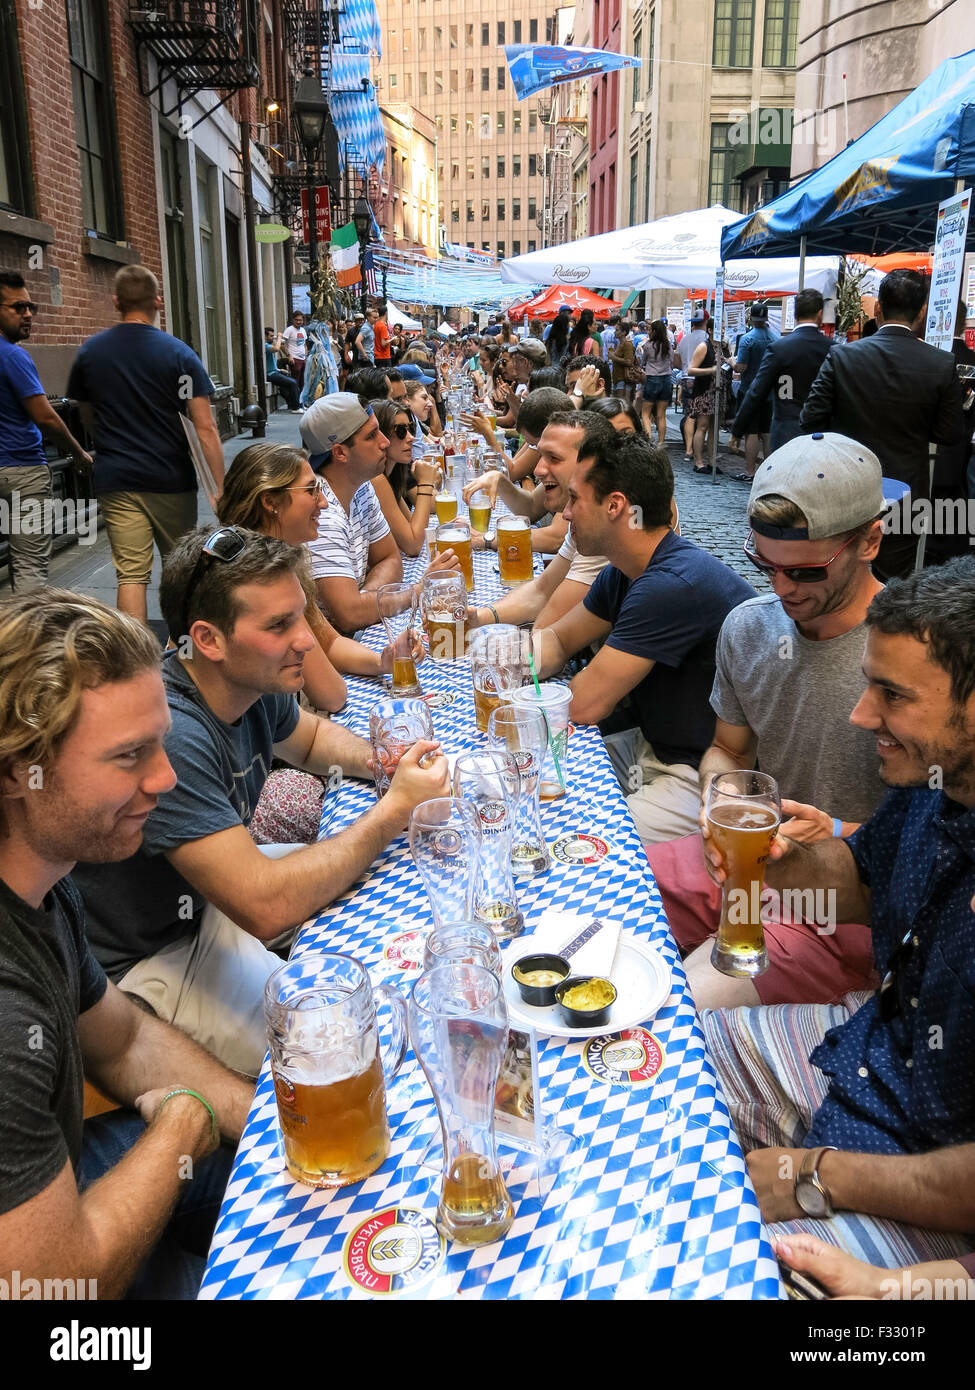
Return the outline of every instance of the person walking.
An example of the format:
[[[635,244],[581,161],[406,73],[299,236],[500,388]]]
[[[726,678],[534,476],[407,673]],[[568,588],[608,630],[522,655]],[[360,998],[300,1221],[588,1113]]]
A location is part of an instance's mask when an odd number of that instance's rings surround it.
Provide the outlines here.
[[[621,320],[618,325],[616,343],[609,355],[613,372],[613,393],[627,400],[632,399],[633,389],[630,374],[635,364],[635,354],[632,340],[630,336],[631,326],[627,320]]]
[[[769,446],[771,453],[802,433],[799,421],[800,414],[814,380],[833,344],[821,331],[824,303],[822,294],[813,288],[797,293],[795,307],[796,324],[793,332],[773,341],[764,353],[758,370],[741,399],[731,430],[734,439],[756,437],[762,433],[762,424],[770,421]]]
[[[698,344],[690,361],[689,372],[692,382],[692,394],[688,413],[694,424],[692,446],[694,463],[693,473],[699,477],[711,472],[704,462],[704,448],[711,431],[716,428],[715,410],[717,374],[719,370],[716,351],[712,340],[713,324],[712,319],[708,325],[703,342]]]
[[[768,310],[766,305],[757,303],[751,307],[751,326],[741,339],[732,365],[733,371],[741,377],[741,398],[744,403],[758,375],[764,356],[774,343],[768,324]],[[768,386],[761,399],[756,395],[753,408],[750,412],[750,429],[745,438],[745,471],[736,477],[746,481],[754,477],[759,461],[759,445],[764,459],[771,452],[769,438],[772,415],[772,402]]]
[[[181,418],[185,412],[195,429],[216,489],[213,505],[222,490],[224,470],[223,450],[210,402],[214,387],[199,357],[185,343],[158,329],[155,319],[163,304],[156,277],[142,265],[124,266],[115,277],[114,303],[122,322],[90,338],[79,350],[69,374],[68,395],[83,403],[83,413],[91,416],[94,445],[94,487],[106,527],[117,578],[117,601],[119,609],[147,623],[147,588],[151,576],[154,544],[164,559],[181,535],[195,526],[197,514],[197,478]]]
[[[657,441],[661,446],[666,443],[667,426],[666,411],[672,400],[672,353],[664,322],[656,319],[651,326],[649,337],[642,343],[637,351],[637,362],[644,374],[642,417],[645,431],[649,439],[655,424],[657,433]]]
[[[693,457],[693,438],[695,430],[694,418],[691,414],[691,407],[694,396],[694,381],[689,372],[691,361],[697,348],[708,340],[706,329],[707,314],[702,310],[697,310],[691,315],[689,332],[683,334],[678,347],[678,355],[681,372],[681,402],[682,414],[681,429],[685,449],[684,462],[691,462]]]
[[[21,344],[29,339],[37,306],[30,298],[23,277],[16,272],[0,270],[0,496],[11,510],[7,529],[10,587],[23,594],[46,586],[54,532],[43,523],[43,506],[52,500],[51,471],[44,452],[42,436],[53,438],[82,468],[91,468],[91,458],[50,405],[33,361]],[[42,520],[38,527],[33,519],[39,507]]]

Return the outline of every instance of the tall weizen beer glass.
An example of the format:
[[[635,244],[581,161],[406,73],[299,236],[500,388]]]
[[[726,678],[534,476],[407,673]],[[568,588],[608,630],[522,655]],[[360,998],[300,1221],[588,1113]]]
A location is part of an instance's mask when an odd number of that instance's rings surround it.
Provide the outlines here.
[[[761,903],[766,864],[781,818],[781,802],[776,779],[758,771],[738,770],[713,775],[706,791],[705,810],[711,841],[721,855],[727,877],[723,885],[721,918],[710,961],[718,971],[734,977],[750,977],[763,973],[769,965],[761,916]]]
[[[505,516],[498,519],[496,527],[496,538],[500,578],[503,585],[511,587],[532,581],[533,573],[530,526],[526,518],[517,516]]]
[[[352,957],[336,953],[303,955],[276,970],[266,982],[264,1001],[272,1071],[287,1168],[295,1180],[327,1189],[357,1182],[376,1170],[388,1155],[390,1139],[385,1106],[385,1082],[392,1079],[404,1059],[406,1040],[405,1001],[388,985],[371,986],[366,969]],[[387,1054],[381,1052],[376,1017],[376,996],[385,998],[392,1010],[393,1032]]]
[[[469,524],[466,519],[456,519],[438,526],[436,546],[438,555],[450,549],[457,555],[464,578],[467,593],[474,593],[474,583],[471,532]]]
[[[377,591],[377,604],[388,642],[393,651],[392,692],[393,696],[418,696],[424,694],[416,670],[415,652],[418,638],[417,625],[419,598],[413,586],[407,583],[383,584]]]

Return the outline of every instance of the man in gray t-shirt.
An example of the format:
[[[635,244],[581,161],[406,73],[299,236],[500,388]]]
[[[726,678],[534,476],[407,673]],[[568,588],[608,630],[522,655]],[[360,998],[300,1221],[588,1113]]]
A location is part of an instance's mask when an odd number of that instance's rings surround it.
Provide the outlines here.
[[[839,435],[798,437],[776,452],[759,471],[749,501],[750,534],[745,551],[768,574],[776,593],[748,600],[728,615],[719,635],[711,703],[717,717],[714,741],[699,765],[702,798],[712,775],[737,768],[758,768],[776,778],[783,800],[783,833],[801,842],[849,834],[874,811],[884,793],[874,735],[849,723],[863,690],[864,619],[871,600],[882,587],[870,571],[882,534],[883,493],[879,462],[869,451]],[[709,876],[698,835],[655,846],[649,855],[676,941],[688,955],[685,967],[698,1008],[786,1002],[829,1002],[849,991],[873,986],[873,953],[868,927],[826,920],[812,923],[775,920],[765,925],[770,967],[755,979],[730,979],[710,965],[711,940],[720,912],[720,890]]]

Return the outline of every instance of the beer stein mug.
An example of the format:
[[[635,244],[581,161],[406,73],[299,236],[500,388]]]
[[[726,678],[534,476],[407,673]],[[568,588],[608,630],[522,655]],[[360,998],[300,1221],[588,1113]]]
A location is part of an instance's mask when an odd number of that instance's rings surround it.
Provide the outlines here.
[[[320,1188],[338,1187],[359,1181],[378,1169],[389,1153],[390,1138],[385,1105],[385,1087],[401,1066],[406,1049],[406,1008],[404,999],[388,985],[372,986],[365,968],[353,957],[336,953],[307,954],[278,968],[265,983],[264,1004],[272,1073],[287,1169],[296,1180]],[[377,1020],[377,998],[387,1002],[392,1011],[391,1037],[385,1050],[381,1049]]]
[[[369,713],[370,741],[373,749],[374,777],[378,799],[385,795],[400,759],[419,740],[431,740],[435,738],[432,719],[428,705],[420,698],[384,699],[377,702]]]
[[[722,856],[727,877],[722,886],[721,917],[710,961],[718,971],[733,977],[751,977],[763,973],[769,965],[761,914],[761,903],[766,863],[781,820],[781,802],[777,783],[770,775],[748,769],[714,774],[705,793],[705,812],[711,841]]]
[[[418,594],[410,583],[389,583],[381,586],[377,591],[377,602],[387,641],[393,652],[392,691],[393,696],[418,696],[423,693],[417,674],[414,653],[417,636]]]
[[[548,727],[544,716],[539,710],[517,704],[504,704],[492,711],[488,723],[488,741],[492,748],[506,751],[513,757],[519,773],[521,785],[511,851],[512,871],[518,877],[529,878],[548,870],[552,864],[540,819],[539,796],[541,773],[548,750]]]
[[[533,562],[530,525],[525,517],[509,515],[498,518],[496,526],[496,540],[501,584],[509,588],[529,582],[533,577]]]
[[[481,965],[500,978],[502,959],[499,944],[492,931],[485,925],[474,922],[454,922],[431,930],[425,938],[423,960],[423,970],[427,972],[442,964],[457,963]]]
[[[513,1210],[498,1161],[494,1129],[495,1094],[508,1037],[507,1012],[499,979],[484,967],[456,962],[439,966],[421,975],[413,987],[408,1008],[410,1040],[434,1096],[441,1124],[444,1156],[442,1184],[436,1222],[444,1237],[465,1245],[482,1245],[501,1239],[512,1223]]]
[[[509,624],[498,624],[476,629],[470,636],[468,652],[471,664],[476,726],[480,732],[486,732],[491,711],[511,698],[514,691],[520,688],[528,673],[527,662],[527,645],[519,628]]]
[[[475,809],[469,802],[454,798],[434,798],[418,805],[411,814],[408,835],[412,856],[423,880],[430,900],[434,924],[439,927],[447,922],[472,919],[474,894],[479,871],[480,851],[480,826]]]
[[[509,940],[524,933],[524,918],[518,906],[511,866],[511,849],[521,782],[512,754],[497,749],[463,754],[457,758],[453,774],[453,789],[456,797],[465,799],[474,806],[480,823],[481,850],[479,872],[474,894],[474,919],[488,926],[500,940]]]
[[[465,579],[463,573],[444,573],[439,571],[424,578],[421,595],[421,608],[424,628],[427,634],[429,655],[436,661],[452,661],[465,655],[468,604]]]
[[[474,593],[474,584],[471,530],[470,525],[465,518],[456,518],[448,523],[438,526],[436,546],[438,555],[450,549],[458,558],[465,583],[467,593]]]

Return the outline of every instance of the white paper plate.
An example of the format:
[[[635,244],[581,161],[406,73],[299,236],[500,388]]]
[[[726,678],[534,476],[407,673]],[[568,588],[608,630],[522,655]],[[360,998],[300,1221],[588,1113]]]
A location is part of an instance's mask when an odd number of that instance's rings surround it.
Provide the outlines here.
[[[617,999],[610,1008],[607,1023],[586,1029],[567,1025],[557,1003],[547,1007],[534,1007],[525,1003],[511,974],[512,967],[518,959],[533,953],[531,937],[521,937],[510,943],[504,952],[503,987],[510,1022],[532,1027],[547,1035],[566,1038],[584,1038],[603,1035],[648,1022],[668,998],[671,990],[671,974],[666,962],[655,948],[623,932],[620,938],[612,973],[612,981],[618,992]]]

